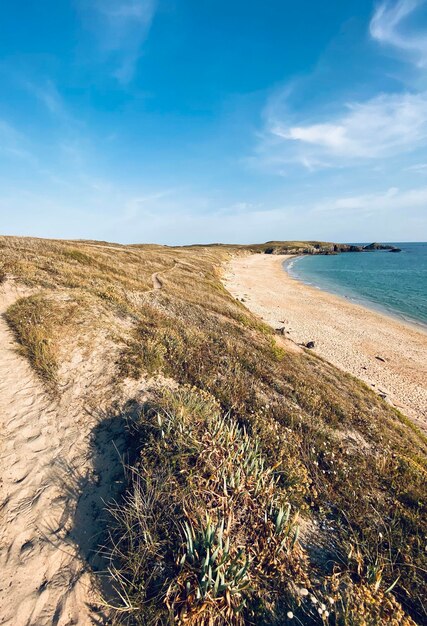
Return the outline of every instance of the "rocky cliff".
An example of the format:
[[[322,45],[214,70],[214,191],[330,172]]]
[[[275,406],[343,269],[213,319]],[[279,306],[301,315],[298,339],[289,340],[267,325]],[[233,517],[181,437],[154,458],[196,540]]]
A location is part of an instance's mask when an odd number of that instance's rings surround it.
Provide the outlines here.
[[[381,250],[387,250],[391,252],[401,252],[399,248],[388,244],[372,243],[367,246],[337,243],[315,242],[268,242],[260,247],[262,252],[266,254],[320,254],[325,255],[349,252],[365,252]]]

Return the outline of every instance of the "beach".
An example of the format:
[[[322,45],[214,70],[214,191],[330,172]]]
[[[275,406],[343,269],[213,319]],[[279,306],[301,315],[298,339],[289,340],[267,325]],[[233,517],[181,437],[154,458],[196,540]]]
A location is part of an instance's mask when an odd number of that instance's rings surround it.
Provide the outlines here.
[[[427,433],[427,333],[422,329],[350,302],[345,299],[310,286],[291,278],[283,268],[283,262],[292,257],[288,255],[276,255],[256,254],[249,256],[238,256],[233,258],[227,267],[223,278],[225,286],[234,297],[242,301],[246,307],[275,329],[285,328],[285,337],[298,346],[304,346],[309,342],[314,342],[313,352],[345,371],[362,380],[388,402],[400,410]]]

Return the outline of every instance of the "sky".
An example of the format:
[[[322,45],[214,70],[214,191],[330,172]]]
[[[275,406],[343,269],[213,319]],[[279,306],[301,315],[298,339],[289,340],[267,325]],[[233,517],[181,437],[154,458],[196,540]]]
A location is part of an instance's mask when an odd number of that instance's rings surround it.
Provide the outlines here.
[[[102,240],[128,243],[183,244],[221,242],[247,243],[275,240],[314,239],[349,242],[427,240],[427,0],[326,0],[83,0],[2,0],[0,7],[0,234]]]

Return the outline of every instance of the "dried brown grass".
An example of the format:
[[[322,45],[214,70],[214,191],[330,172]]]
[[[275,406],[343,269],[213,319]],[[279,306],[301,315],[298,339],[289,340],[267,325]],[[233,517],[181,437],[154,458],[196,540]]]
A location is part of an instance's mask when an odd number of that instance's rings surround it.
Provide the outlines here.
[[[124,246],[95,242],[66,242],[0,237],[4,273],[44,293],[9,312],[9,320],[36,370],[51,380],[60,360],[69,357],[55,347],[54,337],[71,343],[69,351],[89,328],[111,331],[121,356],[115,366],[115,378],[163,375],[175,380],[178,389],[192,387],[192,397],[202,393],[201,407],[181,393],[159,399],[155,411],[142,417],[143,426],[133,434],[141,446],[150,441],[144,464],[135,469],[137,481],[130,481],[127,498],[116,510],[118,521],[134,519],[140,541],[146,532],[153,536],[153,544],[132,543],[134,538],[117,539],[122,559],[115,575],[130,567],[133,575],[122,577],[124,600],[137,608],[124,614],[136,623],[168,623],[167,619],[217,623],[285,623],[290,609],[306,623],[322,623],[323,618],[292,586],[305,584],[316,599],[335,593],[329,624],[362,624],[390,623],[403,611],[421,624],[425,618],[424,596],[426,518],[426,441],[413,425],[358,381],[311,354],[292,354],[278,347],[271,332],[228,294],[220,282],[221,264],[238,251],[228,247],[169,248],[158,246]],[[242,459],[230,460],[227,450],[218,448],[209,426],[213,414],[223,437],[233,424],[248,441],[248,451],[256,446],[267,476],[274,479],[274,491],[265,490],[274,503],[285,501],[319,529],[309,541],[329,548],[313,551],[308,544],[295,544],[296,566],[292,550],[276,571],[275,561],[263,558],[262,540],[272,536],[260,520],[268,507],[265,499],[254,497],[246,478],[237,501],[216,482],[219,467],[241,468]],[[239,546],[254,547],[254,566],[245,573],[251,580],[251,589],[236,591],[237,601],[209,596],[202,611],[197,589],[200,582],[195,563],[175,561],[184,557],[186,539],[181,526],[186,520],[198,538],[206,531],[206,512],[215,528],[232,510],[237,526],[232,557],[237,557]],[[155,420],[164,415],[174,416],[169,437],[162,437]],[[64,315],[44,315],[45,307],[56,310],[60,301]],[[162,289],[153,289],[152,274],[161,273]],[[133,597],[137,587],[149,601],[138,604]],[[277,581],[287,590],[280,602]],[[348,434],[368,444],[356,447]],[[77,303],[79,315],[67,315]],[[50,345],[51,352],[43,352],[42,345]]]

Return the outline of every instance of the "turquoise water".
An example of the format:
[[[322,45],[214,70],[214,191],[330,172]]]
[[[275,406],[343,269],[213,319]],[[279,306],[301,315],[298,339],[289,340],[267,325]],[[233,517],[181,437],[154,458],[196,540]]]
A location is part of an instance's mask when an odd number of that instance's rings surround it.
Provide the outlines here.
[[[385,251],[377,251],[358,253],[346,253],[328,256],[323,255],[298,257],[287,263],[286,268],[290,275],[306,283],[392,315],[411,321],[427,325],[427,243],[393,243],[403,251],[398,254]]]

